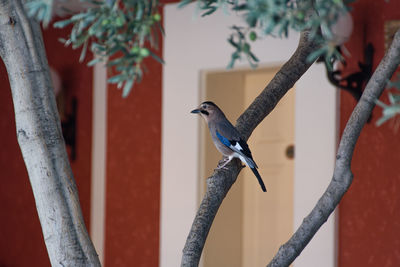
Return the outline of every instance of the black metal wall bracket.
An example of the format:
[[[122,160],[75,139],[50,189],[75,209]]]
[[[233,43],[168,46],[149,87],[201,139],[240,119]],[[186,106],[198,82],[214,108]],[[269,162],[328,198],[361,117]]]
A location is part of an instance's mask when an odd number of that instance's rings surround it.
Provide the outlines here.
[[[328,78],[331,83],[335,86],[339,88],[349,92],[354,98],[358,102],[366,85],[370,78],[372,74],[373,62],[374,49],[371,43],[369,42],[364,50],[364,62],[357,62],[360,70],[350,74],[343,78],[341,78],[342,71],[338,70],[334,71],[327,71]]]
[[[364,50],[364,62],[357,62],[360,70],[350,74],[342,78],[342,70],[334,70],[330,71],[326,66],[327,72],[327,77],[331,84],[338,88],[346,91],[350,93],[354,98],[358,102],[361,97],[362,93],[372,74],[373,62],[374,48],[372,44],[368,43]],[[324,58],[317,61],[320,62],[325,62]],[[346,62],[344,60],[343,65],[346,66]],[[368,123],[371,119],[371,116],[368,121]]]
[[[77,100],[74,96],[74,98],[72,98],[71,107],[71,113],[66,115],[66,119],[64,119],[61,123],[63,135],[66,146],[69,146],[71,150],[71,159],[72,161],[76,160],[76,127],[77,105]]]

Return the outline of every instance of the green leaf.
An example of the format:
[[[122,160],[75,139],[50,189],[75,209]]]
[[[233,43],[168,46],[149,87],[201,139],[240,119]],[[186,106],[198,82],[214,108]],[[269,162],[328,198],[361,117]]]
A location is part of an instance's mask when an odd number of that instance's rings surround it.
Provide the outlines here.
[[[246,3],[242,3],[242,4],[235,5],[232,9],[236,11],[242,11],[248,9],[248,5]]]
[[[391,117],[395,116],[395,115],[400,113],[400,105],[391,105],[393,106],[389,106],[383,109],[383,115],[386,116],[393,116]]]
[[[400,74],[397,74],[395,79],[394,81],[390,81],[390,79],[387,83],[386,88],[393,88],[400,89]]]
[[[252,41],[256,41],[257,37],[257,36],[256,32],[252,31],[251,31],[249,35],[249,39]]]
[[[95,5],[103,5],[104,3],[104,1],[90,0],[83,0],[85,1]]]
[[[133,86],[134,82],[134,80],[132,79],[130,79],[126,81],[124,86],[123,88],[122,97],[125,98],[128,96]]]
[[[207,11],[200,16],[204,17],[207,16],[213,13],[217,10],[217,7],[213,6],[212,6],[208,8],[208,11]]]
[[[87,63],[87,66],[93,66],[98,63],[102,61],[103,61],[103,59],[99,57],[93,59]]]
[[[70,20],[75,21],[81,20],[87,17],[89,15],[86,13],[79,13],[75,15],[73,15],[70,19]]]
[[[162,59],[157,55],[151,51],[150,50],[150,55],[158,62],[161,64],[165,64],[164,60]]]
[[[240,55],[238,51],[234,52],[231,56],[231,59],[229,65],[228,63],[227,69],[232,69],[236,60],[240,58]]]
[[[110,83],[118,83],[125,80],[126,79],[126,75],[124,74],[118,74],[120,75],[116,75],[112,77],[107,80]]]
[[[248,54],[251,58],[253,60],[256,62],[259,62],[259,59],[251,52],[248,53]]]
[[[381,126],[383,123],[399,114],[400,114],[400,105],[393,105],[391,106],[387,106],[383,108],[383,115],[376,123],[377,126]]]
[[[107,65],[106,63],[107,67],[109,67],[114,66],[119,64],[125,61],[126,61],[126,59],[122,57],[121,57],[114,59],[110,61],[108,61]]]
[[[247,52],[248,54],[251,48],[250,44],[246,42],[246,43],[243,44],[242,48],[243,52],[247,54]]]
[[[378,127],[380,126],[388,120],[392,118],[392,116],[384,116],[382,117],[376,121],[375,125]]]
[[[400,95],[398,94],[394,94],[390,93],[390,98],[388,99],[390,99],[392,104],[396,104],[400,103]]]
[[[192,0],[183,0],[178,4],[178,8],[182,8],[192,2]]]
[[[233,36],[231,36],[228,40],[228,41],[231,45],[237,49],[239,48],[239,44],[237,43],[233,40]]]
[[[141,48],[139,51],[139,55],[143,57],[146,57],[150,55],[150,53],[149,49],[145,48]]]
[[[45,28],[47,27],[52,17],[53,3],[54,0],[29,0],[31,1],[27,1],[24,3],[29,17],[33,17],[35,18],[42,23]]]
[[[384,108],[389,107],[387,105],[382,102],[378,100],[375,100],[376,105],[380,106],[380,107]]]
[[[74,22],[72,19],[69,19],[60,21],[54,23],[53,26],[55,28],[63,28]]]
[[[86,41],[83,46],[80,56],[79,61],[81,63],[83,62],[87,52],[88,42]]]
[[[326,53],[326,49],[323,47],[321,48],[316,50],[311,53],[310,54],[307,58],[308,63],[309,62],[313,62],[314,61],[321,56]]]
[[[95,42],[92,42],[91,46],[91,50],[94,52],[96,52],[97,49],[99,51],[102,52],[106,51],[106,47],[103,45],[99,44]]]

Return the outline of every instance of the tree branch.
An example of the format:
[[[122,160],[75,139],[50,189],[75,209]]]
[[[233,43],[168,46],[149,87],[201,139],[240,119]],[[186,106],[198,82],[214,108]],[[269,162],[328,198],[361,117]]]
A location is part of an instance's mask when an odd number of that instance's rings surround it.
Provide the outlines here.
[[[77,189],[69,163],[61,130],[59,118],[39,24],[28,18],[20,0],[0,0],[0,55],[6,66],[11,88],[14,107],[18,141],[29,176],[43,233],[44,239],[52,266],[100,266],[97,255],[86,229],[80,207]]]
[[[252,132],[261,121],[272,111],[279,101],[295,83],[308,69],[312,64],[312,62],[307,62],[307,58],[317,47],[316,43],[310,40],[308,32],[303,32],[300,37],[299,45],[290,59],[283,66],[267,86],[242,115],[238,119],[236,127],[247,141]],[[207,179],[207,190],[195,218],[185,244],[183,251],[181,266],[198,266],[201,254],[210,229],[216,214],[222,202],[230,188],[236,180],[241,168],[240,162],[236,160],[226,166],[229,168],[226,170],[221,169],[214,171],[213,175]]]
[[[360,100],[353,111],[345,128],[338,149],[333,177],[327,189],[319,200],[314,208],[287,243],[280,247],[279,251],[268,265],[269,267],[282,266],[289,266],[302,251],[322,225],[326,221],[350,186],[353,179],[353,175],[351,171],[351,162],[355,145],[363,127],[369,118],[376,101],[380,96],[384,90],[387,82],[390,79],[400,63],[400,30],[398,30],[388,51],[385,55],[369,81],[364,91]]]

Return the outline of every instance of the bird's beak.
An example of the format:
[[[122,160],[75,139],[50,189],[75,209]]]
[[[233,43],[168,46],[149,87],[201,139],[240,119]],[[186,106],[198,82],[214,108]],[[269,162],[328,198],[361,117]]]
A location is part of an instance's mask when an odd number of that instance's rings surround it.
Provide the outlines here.
[[[200,109],[195,109],[190,112],[196,114],[201,112]]]

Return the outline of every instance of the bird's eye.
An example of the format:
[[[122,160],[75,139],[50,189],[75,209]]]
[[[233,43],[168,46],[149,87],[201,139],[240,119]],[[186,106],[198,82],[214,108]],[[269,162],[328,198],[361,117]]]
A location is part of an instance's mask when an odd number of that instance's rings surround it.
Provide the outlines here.
[[[201,107],[204,109],[208,108],[207,107],[207,105],[203,104]]]

